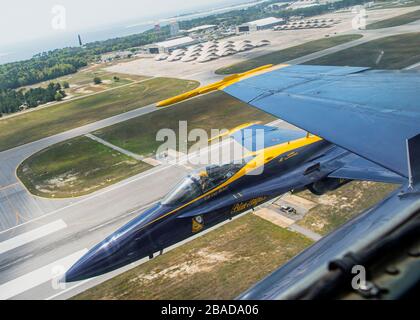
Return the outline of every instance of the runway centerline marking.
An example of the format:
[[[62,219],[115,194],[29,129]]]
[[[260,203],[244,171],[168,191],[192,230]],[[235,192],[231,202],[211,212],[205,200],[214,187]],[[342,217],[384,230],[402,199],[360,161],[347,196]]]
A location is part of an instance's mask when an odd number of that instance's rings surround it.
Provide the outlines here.
[[[87,248],[76,252],[57,261],[35,270],[15,279],[0,285],[0,300],[6,300],[20,294],[46,282],[51,280],[56,277],[54,270],[58,267],[62,268],[66,270],[70,267],[84,255],[88,252]]]
[[[67,227],[67,224],[61,219],[48,224],[43,226],[19,235],[1,242],[0,243],[0,255],[6,252],[14,249],[21,246],[44,237],[61,230]]]

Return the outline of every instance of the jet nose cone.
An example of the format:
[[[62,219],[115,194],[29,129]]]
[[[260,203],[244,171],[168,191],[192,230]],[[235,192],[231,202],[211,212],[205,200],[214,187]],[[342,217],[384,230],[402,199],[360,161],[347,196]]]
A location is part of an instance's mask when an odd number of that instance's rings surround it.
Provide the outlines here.
[[[156,249],[148,234],[146,226],[148,222],[161,213],[160,206],[156,205],[140,215],[93,248],[77,262],[65,273],[65,282],[72,282],[79,281],[98,276],[117,269],[128,264],[153,253]]]
[[[101,261],[105,261],[107,258],[106,252],[95,247],[87,253],[68,270],[65,275],[65,282],[74,282],[84,280],[99,275],[100,273],[95,272],[95,270],[100,271],[104,269],[103,262],[101,266]]]
[[[81,281],[87,279],[87,278],[83,271],[83,268],[80,268],[77,263],[71,267],[65,274],[64,281],[67,282],[74,282]]]

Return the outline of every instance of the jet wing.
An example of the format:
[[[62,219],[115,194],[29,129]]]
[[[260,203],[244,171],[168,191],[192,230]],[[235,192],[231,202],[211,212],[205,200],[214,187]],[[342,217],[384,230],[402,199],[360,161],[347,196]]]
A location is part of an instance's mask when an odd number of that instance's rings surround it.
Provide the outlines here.
[[[227,93],[253,106],[325,139],[381,166],[407,178],[409,177],[409,169],[406,146],[408,139],[420,134],[420,73],[396,71],[374,71],[367,68],[349,67],[296,65],[269,69],[228,84],[222,88]]]
[[[401,184],[405,183],[407,181],[405,178],[374,163],[358,156],[354,154],[350,154],[343,159],[343,166],[329,174],[328,177],[335,178],[340,178],[354,180],[359,180],[379,182]]]
[[[305,137],[306,136],[306,132],[299,130],[292,130],[257,124],[254,124],[236,131],[231,134],[231,138],[235,140],[245,148],[250,151],[255,152],[260,150],[266,148],[293,140]]]

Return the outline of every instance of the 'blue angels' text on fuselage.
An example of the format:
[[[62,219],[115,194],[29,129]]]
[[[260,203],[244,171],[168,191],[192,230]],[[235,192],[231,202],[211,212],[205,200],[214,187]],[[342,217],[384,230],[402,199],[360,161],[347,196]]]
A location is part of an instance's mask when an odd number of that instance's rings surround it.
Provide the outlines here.
[[[313,190],[327,190],[337,187],[346,181],[336,183],[337,179],[329,178],[328,175],[342,166],[349,152],[327,142],[318,137],[304,134],[300,138],[274,145],[258,151],[241,163],[233,163],[208,167],[191,174],[178,184],[162,201],[143,212],[137,217],[93,248],[66,273],[66,281],[78,281],[106,273],[145,257],[152,257],[156,253],[185,239],[291,190],[300,189],[311,186]],[[262,165],[264,169],[257,175],[252,174],[253,170],[261,169]]]
[[[232,213],[239,213],[251,208],[253,208],[266,201],[268,197],[264,196],[262,196],[243,202],[237,203],[232,207],[231,212]]]

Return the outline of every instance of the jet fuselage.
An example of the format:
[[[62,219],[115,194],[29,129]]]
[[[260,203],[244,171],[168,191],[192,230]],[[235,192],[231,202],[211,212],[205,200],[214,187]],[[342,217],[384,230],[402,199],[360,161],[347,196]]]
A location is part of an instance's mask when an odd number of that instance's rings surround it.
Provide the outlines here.
[[[292,190],[298,190],[325,181],[326,188],[335,188],[347,181],[327,178],[328,174],[342,166],[342,159],[350,153],[317,137],[309,136],[297,143],[290,142],[282,147],[270,150],[258,161],[251,160],[243,166],[210,166],[196,177],[190,176],[171,194],[161,201],[140,214],[133,220],[115,232],[93,248],[66,273],[66,281],[70,282],[82,280],[106,273],[145,257],[151,257],[169,247],[235,216],[251,209]],[[226,173],[227,178],[218,184],[203,187],[196,181],[204,178],[209,179]]]

